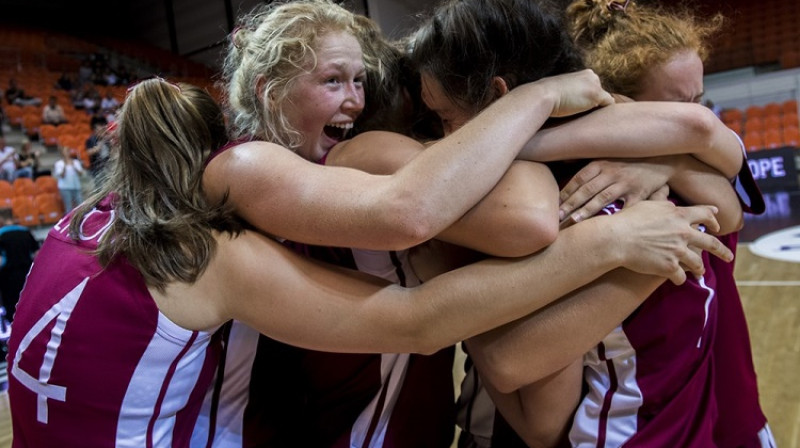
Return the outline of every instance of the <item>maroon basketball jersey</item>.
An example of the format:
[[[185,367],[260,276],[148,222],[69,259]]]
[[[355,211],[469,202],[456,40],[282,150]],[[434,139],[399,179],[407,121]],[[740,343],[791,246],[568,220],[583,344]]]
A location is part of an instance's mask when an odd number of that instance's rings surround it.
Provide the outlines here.
[[[210,383],[218,357],[218,338],[211,333],[185,330],[160,313],[140,274],[120,256],[103,270],[91,253],[115,216],[107,199],[83,220],[81,240],[76,242],[67,236],[68,215],[51,230],[35,262],[21,297],[9,345],[9,391],[15,447],[187,447],[204,394]]]

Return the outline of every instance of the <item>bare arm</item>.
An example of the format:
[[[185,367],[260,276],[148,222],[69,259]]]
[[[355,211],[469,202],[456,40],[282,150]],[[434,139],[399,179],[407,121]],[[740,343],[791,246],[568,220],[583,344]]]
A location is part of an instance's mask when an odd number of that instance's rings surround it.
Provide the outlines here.
[[[508,394],[501,393],[488,382],[483,381],[487,391],[500,412],[509,424],[530,448],[549,448],[561,446],[567,441],[575,410],[580,402],[583,376],[583,363],[581,357],[566,367],[534,383]]]
[[[549,169],[543,164],[521,161],[516,161],[490,194],[452,225],[437,235],[437,239],[495,256],[514,257],[527,255],[538,251],[555,241],[558,234],[558,187]]]
[[[531,315],[478,336],[466,341],[471,357],[482,374],[501,392],[509,393],[548,376],[579,358],[618,325],[650,295],[665,280],[659,277],[637,274],[624,269],[618,269],[603,276],[588,286],[579,289]]]
[[[405,289],[359,273],[328,266],[303,258],[256,232],[249,232],[235,239],[220,237],[215,259],[194,285],[172,284],[163,295],[151,290],[161,310],[175,322],[188,328],[207,329],[231,319],[240,320],[262,333],[291,344],[318,350],[353,352],[411,352],[430,353],[528,314],[619,265],[672,277],[683,274],[682,263],[693,269],[702,266],[702,260],[686,246],[698,246],[729,259],[733,256],[715,237],[691,230],[690,223],[701,222],[712,228],[716,225],[709,207],[678,208],[661,202],[640,204],[611,216],[588,220],[562,232],[568,235],[536,255],[516,260],[490,259],[444,274],[416,288]]]
[[[542,164],[524,161],[515,161],[491,192],[476,205],[449,227],[436,236],[435,238],[495,256],[516,257],[536,252],[554,241],[557,234],[557,186],[548,168]],[[389,148],[383,144],[367,145],[357,139],[334,147],[327,157],[326,164],[355,168],[374,174],[392,174],[424,150],[421,144],[414,149],[411,145]],[[382,135],[392,135],[375,133],[375,141]]]
[[[630,158],[688,153],[716,169],[730,180],[737,174],[743,162],[743,156],[738,138],[706,107],[691,103],[663,102],[629,102],[616,104],[592,112],[554,127],[543,129],[533,137],[522,152],[529,160],[548,161],[605,157],[612,158]]]
[[[634,159],[595,160],[578,172],[561,190],[560,218],[568,217],[572,222],[577,222],[593,215],[607,204],[619,199],[624,200],[627,206],[647,198],[665,184],[687,202],[693,204],[707,204],[717,206],[720,211],[717,216],[720,226],[720,234],[726,234],[740,229],[743,223],[743,212],[737,196],[729,181],[712,168],[689,155],[677,155],[648,158]]]
[[[704,204],[715,205],[719,210],[717,217],[721,229],[715,234],[722,235],[741,230],[744,224],[744,217],[742,207],[737,194],[730,181],[719,174],[715,169],[700,161],[690,157],[678,156],[676,164],[675,172],[668,183],[671,189],[690,204]]]
[[[494,187],[524,144],[550,115],[569,114],[611,101],[610,96],[600,88],[595,74],[585,71],[520,86],[494,103],[456,132],[431,146],[394,174],[387,176],[374,176],[355,170],[319,166],[307,162],[283,148],[264,142],[247,143],[227,151],[211,161],[204,174],[204,189],[213,198],[221,198],[226,192],[241,216],[264,232],[305,243],[374,249],[403,249],[434,237],[465,213]],[[403,144],[401,135],[391,144]],[[369,138],[368,133],[356,138]]]

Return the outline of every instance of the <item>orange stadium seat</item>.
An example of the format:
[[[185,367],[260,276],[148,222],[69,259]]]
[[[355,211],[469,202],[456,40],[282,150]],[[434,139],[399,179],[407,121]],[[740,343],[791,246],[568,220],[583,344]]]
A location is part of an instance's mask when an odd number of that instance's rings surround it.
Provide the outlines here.
[[[20,177],[16,179],[12,182],[13,189],[13,193],[15,197],[22,196],[34,196],[38,193],[38,189],[34,181],[30,178]]]
[[[76,134],[81,131],[82,126],[71,123],[65,123],[58,126],[59,135],[72,135]]]
[[[750,152],[762,150],[764,146],[764,141],[763,136],[760,132],[755,131],[746,133],[743,139],[746,150]]]
[[[752,105],[745,108],[745,119],[749,120],[749,119],[757,117],[758,118],[763,118],[764,114],[764,110],[762,106]]]
[[[741,135],[743,130],[743,127],[740,121],[738,122],[725,122],[726,126],[738,134]]]
[[[787,100],[781,104],[782,113],[783,115],[792,114],[798,114],[798,102],[795,100]]]
[[[781,113],[781,105],[778,103],[773,102],[765,105],[764,106],[764,116],[765,118],[771,116],[779,116]]]
[[[763,130],[766,131],[772,129],[780,129],[782,126],[781,119],[781,115],[766,115],[763,120]]]
[[[63,134],[58,137],[58,146],[68,147],[77,150],[83,145],[83,143],[80,138],[80,137],[73,134]]]
[[[782,128],[782,135],[784,143],[788,146],[796,147],[800,146],[800,128],[797,126],[791,126]]]
[[[759,117],[748,117],[744,123],[744,133],[755,132],[762,132],[764,129],[763,120]]]
[[[22,127],[26,134],[30,137],[39,136],[40,127],[42,123],[42,117],[38,114],[26,114],[23,116]]]
[[[10,182],[4,180],[0,180],[0,208],[11,208],[13,195],[13,188]]]
[[[11,126],[16,128],[21,126],[22,124],[24,114],[24,110],[21,106],[12,104],[5,106],[4,111],[8,118],[9,122]]]
[[[781,122],[782,120],[782,126],[785,127],[800,126],[800,121],[797,113],[787,113],[782,116]]]
[[[721,116],[726,123],[731,122],[740,122],[744,119],[744,114],[742,110],[735,108],[729,108],[731,109],[726,109],[722,111]]]
[[[58,143],[58,132],[55,126],[50,124],[42,124],[39,129],[40,138],[42,143],[47,146],[56,146]]]
[[[763,133],[764,139],[764,149],[772,149],[779,148],[784,146],[782,134],[779,129],[769,129]]]
[[[53,176],[49,175],[41,175],[34,180],[35,185],[36,183],[37,190],[40,194],[43,193],[53,193],[58,194],[58,189],[57,180]]]
[[[63,215],[63,203],[57,195],[53,193],[41,193],[34,198],[37,210],[41,217],[41,223],[46,224],[55,224]]]
[[[12,200],[12,215],[20,225],[27,226],[36,226],[41,224],[38,208],[35,205],[33,197],[27,196],[15,196]]]

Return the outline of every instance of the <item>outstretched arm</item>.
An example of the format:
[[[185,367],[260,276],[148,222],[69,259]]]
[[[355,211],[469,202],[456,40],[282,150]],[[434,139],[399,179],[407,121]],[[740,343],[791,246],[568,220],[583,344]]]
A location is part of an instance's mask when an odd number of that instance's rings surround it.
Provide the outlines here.
[[[516,257],[536,252],[554,241],[557,234],[557,186],[548,168],[542,164],[524,161],[515,161],[491,192],[476,205],[449,227],[436,236],[437,239],[495,256]],[[381,141],[393,139],[393,133],[370,133],[369,139],[355,139],[337,146],[328,154],[326,165],[345,166],[358,169],[374,174],[390,174],[395,172],[424,150],[421,144],[414,145],[410,143],[389,147]]]
[[[439,276],[415,288],[405,289],[359,273],[327,266],[302,257],[256,232],[249,232],[237,238],[220,237],[215,258],[198,281],[194,285],[172,284],[164,294],[151,290],[160,308],[170,319],[187,328],[202,329],[212,328],[230,319],[240,320],[262,333],[291,344],[318,350],[352,352],[411,352],[430,353],[533,312],[580,285],[588,283],[611,269],[623,266],[680,280],[685,279],[684,266],[702,273],[702,259],[688,247],[695,246],[730,259],[732,255],[715,237],[691,229],[691,224],[701,222],[711,228],[717,227],[710,207],[677,208],[663,201],[658,203],[642,203],[614,215],[586,221],[562,232],[564,236],[536,255],[515,260],[490,259]]]
[[[731,179],[738,173],[743,161],[743,156],[738,138],[706,107],[691,103],[665,102],[625,102],[602,108],[556,126],[543,129],[534,136],[521,153],[531,160],[549,161],[606,157],[611,158],[632,158],[681,154],[690,154],[722,173],[726,178]]]
[[[545,79],[518,87],[495,102],[455,133],[429,147],[396,173],[388,176],[374,176],[355,170],[319,166],[308,162],[279,146],[262,142],[246,143],[226,151],[212,160],[205,171],[203,187],[212,199],[220,199],[226,195],[244,219],[266,233],[305,243],[374,249],[404,249],[434,237],[462,216],[496,185],[522,147],[549,116],[569,114],[612,102],[609,94],[601,89],[596,75],[589,71]]]
[[[589,285],[576,290],[535,313],[466,341],[471,356],[476,366],[488,380],[501,392],[510,393],[520,388],[550,375],[579,358],[608,334],[647,298],[665,280],[660,277],[639,274],[623,269],[618,269],[603,276]]]

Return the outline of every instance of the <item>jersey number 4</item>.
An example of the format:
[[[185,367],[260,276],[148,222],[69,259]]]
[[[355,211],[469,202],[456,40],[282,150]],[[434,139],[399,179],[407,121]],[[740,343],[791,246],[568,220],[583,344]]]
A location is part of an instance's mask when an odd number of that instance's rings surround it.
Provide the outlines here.
[[[60,344],[62,335],[69,319],[89,279],[86,278],[52,307],[30,328],[21,341],[14,358],[11,373],[19,382],[37,395],[37,420],[42,423],[48,423],[47,399],[66,401],[66,387],[48,383]],[[55,323],[50,332],[50,336],[37,379],[19,367],[19,362],[25,351],[36,337],[41,334],[53,319]]]

